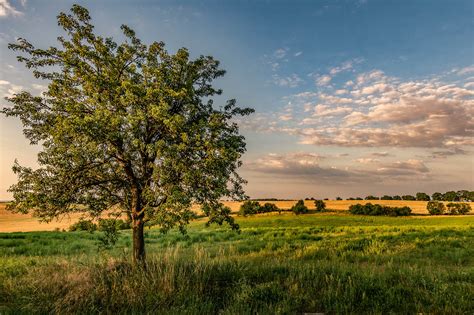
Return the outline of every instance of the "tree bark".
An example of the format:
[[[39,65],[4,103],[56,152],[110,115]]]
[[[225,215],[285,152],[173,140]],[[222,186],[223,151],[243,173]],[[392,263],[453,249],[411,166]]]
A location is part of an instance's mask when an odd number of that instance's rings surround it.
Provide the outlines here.
[[[144,224],[143,220],[138,220],[133,222],[133,260],[135,264],[144,264],[145,260],[145,253],[144,230]]]

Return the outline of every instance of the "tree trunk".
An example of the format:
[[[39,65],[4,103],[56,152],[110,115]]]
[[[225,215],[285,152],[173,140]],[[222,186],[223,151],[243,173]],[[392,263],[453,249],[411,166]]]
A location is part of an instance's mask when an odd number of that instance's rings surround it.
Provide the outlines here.
[[[133,260],[135,264],[143,264],[145,261],[145,253],[144,230],[144,224],[143,220],[140,220],[133,222]]]

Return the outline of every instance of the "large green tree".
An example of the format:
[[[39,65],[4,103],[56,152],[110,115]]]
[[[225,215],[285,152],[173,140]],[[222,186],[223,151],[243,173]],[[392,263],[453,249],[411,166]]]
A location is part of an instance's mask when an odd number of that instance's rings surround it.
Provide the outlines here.
[[[59,46],[40,50],[23,38],[8,46],[19,53],[18,60],[32,70],[35,77],[48,81],[47,91],[40,96],[34,96],[25,91],[6,99],[12,104],[1,111],[8,116],[19,117],[23,123],[25,136],[34,144],[40,144],[43,148],[38,155],[39,169],[32,169],[15,164],[13,168],[18,177],[18,183],[10,187],[15,201],[9,206],[14,212],[32,212],[46,222],[65,213],[80,212],[96,217],[107,211],[123,212],[131,219],[133,228],[133,257],[137,262],[145,259],[144,224],[159,225],[164,232],[176,226],[183,230],[192,217],[191,205],[201,204],[211,223],[228,223],[234,228],[238,228],[230,215],[230,211],[219,201],[223,198],[240,199],[245,197],[242,187],[244,181],[236,172],[241,163],[240,159],[245,150],[244,137],[239,134],[238,126],[232,119],[236,116],[250,114],[254,110],[247,108],[239,108],[233,99],[216,109],[212,97],[223,92],[212,85],[213,80],[226,74],[213,57],[205,56],[192,60],[184,47],[172,55],[166,51],[162,42],[154,42],[150,45],[143,44],[129,27],[123,25],[124,42],[118,44],[111,38],[96,35],[87,9],[74,4],[70,14],[62,13],[58,14],[58,23],[66,35],[58,38]]]

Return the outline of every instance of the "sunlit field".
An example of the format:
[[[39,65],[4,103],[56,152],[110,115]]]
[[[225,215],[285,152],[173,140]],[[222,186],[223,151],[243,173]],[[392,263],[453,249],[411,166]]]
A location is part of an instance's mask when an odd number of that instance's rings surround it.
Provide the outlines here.
[[[82,214],[70,214],[48,223],[40,222],[36,218],[31,215],[18,214],[5,210],[6,203],[0,203],[0,232],[18,232],[41,231],[67,230],[70,226],[80,218]],[[364,204],[370,202],[374,204],[379,204],[389,206],[398,207],[409,206],[414,214],[428,214],[426,207],[427,201],[381,200],[325,200],[328,209],[340,211],[341,210],[348,210],[349,206],[357,203]],[[286,210],[290,209],[296,202],[296,200],[288,201],[260,201],[262,204],[266,202],[274,203],[280,208]],[[233,212],[238,212],[241,202],[226,201],[224,204],[230,207]],[[314,209],[314,201],[310,200],[305,200],[305,205],[310,209]],[[193,210],[200,215],[201,212],[199,206],[195,206]],[[474,208],[474,203],[470,202],[471,208]]]
[[[131,240],[129,230],[121,231],[118,243],[113,249],[99,250],[98,242],[101,232],[52,232],[0,233],[0,313],[89,313],[100,312],[188,314],[293,313],[315,312],[368,314],[373,313],[436,313],[453,314],[470,313],[474,307],[474,216],[451,216],[373,217],[349,215],[343,211],[295,216],[291,213],[259,215],[247,218],[237,217],[242,233],[233,232],[224,227],[205,227],[203,218],[193,222],[185,236],[175,231],[163,236],[154,228],[146,231],[148,270],[133,267],[130,260]]]

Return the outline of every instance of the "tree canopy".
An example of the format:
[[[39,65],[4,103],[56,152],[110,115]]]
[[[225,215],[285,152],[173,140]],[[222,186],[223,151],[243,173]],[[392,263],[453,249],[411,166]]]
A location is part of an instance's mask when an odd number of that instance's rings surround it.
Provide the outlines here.
[[[144,259],[143,227],[145,223],[159,225],[164,232],[177,225],[183,230],[192,216],[191,205],[195,203],[201,204],[210,222],[221,224],[227,221],[232,227],[238,228],[221,202],[222,198],[242,200],[245,196],[242,185],[246,182],[236,173],[245,150],[245,142],[233,117],[252,113],[253,109],[237,107],[235,99],[218,108],[214,106],[213,96],[222,94],[222,90],[214,88],[212,82],[226,73],[212,56],[201,56],[192,60],[187,49],[181,48],[174,54],[167,53],[163,42],[143,43],[131,28],[121,25],[125,41],[118,43],[111,38],[95,35],[88,10],[75,4],[70,14],[62,13],[58,14],[58,24],[65,32],[65,36],[58,37],[59,47],[38,48],[22,37],[8,47],[20,53],[17,59],[31,69],[35,77],[48,81],[47,91],[38,97],[24,91],[6,99],[12,104],[1,111],[8,116],[19,117],[23,124],[25,137],[33,144],[40,144],[43,148],[38,155],[39,169],[33,169],[15,164],[13,168],[18,177],[18,183],[9,188],[15,198],[9,209],[20,212],[33,211],[36,216],[47,221],[68,212],[81,212],[96,217],[111,209],[127,215],[132,222],[134,237],[134,259]]]

